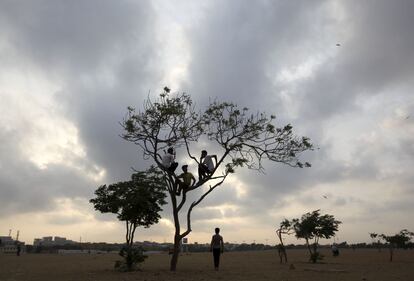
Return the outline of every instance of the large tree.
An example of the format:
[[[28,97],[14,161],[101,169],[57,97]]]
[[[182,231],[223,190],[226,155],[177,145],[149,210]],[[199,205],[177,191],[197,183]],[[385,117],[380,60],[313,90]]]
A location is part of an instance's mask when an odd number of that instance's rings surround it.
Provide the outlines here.
[[[147,99],[144,103],[143,109],[138,111],[130,106],[122,124],[124,131],[123,138],[134,143],[140,147],[145,158],[150,159],[163,169],[162,155],[170,146],[181,148],[185,151],[188,158],[194,165],[199,166],[201,161],[195,156],[200,153],[194,151],[194,146],[203,141],[209,147],[213,147],[217,151],[217,162],[213,170],[190,187],[185,189],[179,198],[177,194],[179,187],[176,175],[164,168],[167,189],[171,199],[172,207],[172,212],[175,228],[173,254],[171,260],[170,269],[175,272],[180,248],[180,241],[192,231],[191,224],[191,212],[206,196],[223,183],[230,174],[235,172],[236,168],[244,166],[261,171],[263,170],[262,161],[265,159],[295,167],[310,167],[309,163],[299,162],[298,155],[304,151],[312,149],[312,145],[307,137],[296,137],[292,132],[292,128],[290,124],[280,127],[273,125],[275,117],[260,113],[250,114],[248,108],[239,109],[234,103],[211,101],[204,111],[197,111],[191,97],[184,93],[171,94],[167,86],[157,100]],[[207,183],[209,188],[203,191],[200,196],[189,204],[185,204],[187,199],[187,193],[195,190]],[[185,210],[186,214],[186,228],[181,231],[180,213]]]
[[[321,216],[320,210],[315,210],[310,213],[306,213],[299,219],[293,219],[292,222],[295,233],[297,238],[301,238],[305,239],[307,247],[309,251],[310,255],[310,260],[314,263],[319,259],[323,258],[318,251],[318,243],[320,238],[324,238],[328,239],[334,236],[336,231],[338,231],[338,227],[341,222],[335,219],[333,215],[326,214]],[[309,242],[313,240],[312,246]]]
[[[113,184],[100,186],[95,192],[96,197],[90,200],[95,209],[103,213],[112,213],[116,214],[118,219],[125,222],[126,232],[126,243],[120,254],[124,259],[124,263],[117,263],[116,266],[122,268],[124,264],[127,271],[134,269],[135,264],[143,261],[145,257],[140,249],[133,247],[135,231],[138,226],[142,226],[146,228],[157,222],[160,218],[159,212],[162,210],[161,206],[165,204],[165,186],[163,178],[165,176],[160,171],[153,167],[145,171],[137,172],[132,175],[130,181],[120,182]]]

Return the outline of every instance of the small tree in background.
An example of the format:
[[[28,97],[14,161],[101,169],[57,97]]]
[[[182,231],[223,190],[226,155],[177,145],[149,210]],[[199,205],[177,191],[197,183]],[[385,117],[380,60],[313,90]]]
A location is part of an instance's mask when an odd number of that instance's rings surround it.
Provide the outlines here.
[[[156,101],[149,100],[145,101],[143,111],[138,112],[133,108],[129,106],[127,115],[122,124],[125,130],[122,136],[125,140],[132,142],[141,148],[145,159],[149,158],[165,172],[166,186],[171,199],[172,213],[175,228],[173,252],[170,265],[170,270],[175,272],[178,259],[181,241],[192,231],[191,224],[191,212],[204,198],[225,181],[229,174],[234,173],[237,168],[245,166],[251,169],[263,170],[262,161],[265,159],[295,167],[310,167],[309,162],[301,163],[298,158],[300,153],[312,149],[312,145],[307,137],[298,137],[293,134],[291,125],[277,127],[272,124],[275,118],[272,114],[269,118],[265,113],[250,114],[247,108],[240,109],[233,103],[215,101],[209,104],[204,112],[197,111],[190,96],[184,93],[170,96],[170,90],[165,86],[164,91]],[[212,154],[217,155],[217,162],[213,170],[190,187],[179,193],[177,176],[166,169],[162,164],[162,152],[167,150],[171,146],[176,148],[183,147],[188,157],[187,165],[190,161],[198,168],[200,164],[199,151],[194,152],[192,146],[202,142],[209,147],[214,147],[219,150]],[[203,189],[200,196],[186,207],[187,193],[195,190],[207,183],[209,189]],[[181,231],[180,212],[186,212],[186,228]]]
[[[369,233],[370,236],[372,240],[372,246],[376,246],[379,252],[380,250],[381,252],[381,245],[380,240],[376,240],[376,239],[378,236],[378,234],[376,233]]]
[[[146,171],[133,174],[130,181],[120,182],[106,186],[107,185],[100,186],[95,192],[96,197],[90,200],[95,209],[103,213],[112,213],[117,214],[118,219],[125,222],[126,230],[126,243],[120,252],[125,261],[117,261],[115,267],[123,271],[130,271],[135,269],[137,264],[142,263],[146,257],[143,253],[142,249],[133,247],[135,231],[138,226],[142,226],[146,228],[155,223],[157,223],[160,217],[161,206],[166,203],[165,198],[166,196],[164,192],[165,188],[163,174],[152,167]]]
[[[282,263],[284,258],[285,263],[287,263],[287,254],[286,249],[284,245],[282,235],[284,234],[289,235],[293,233],[293,228],[292,223],[288,220],[286,219],[281,222],[279,227],[276,231],[276,233],[278,237],[280,242],[278,246],[278,252],[280,260],[280,263]]]
[[[396,248],[407,248],[407,246],[410,241],[413,237],[414,233],[407,230],[408,229],[403,229],[398,233],[394,235],[388,236],[390,235],[381,234],[378,236],[382,239],[388,244],[390,255],[390,262],[394,261],[393,260],[393,256],[394,250]]]
[[[296,237],[305,239],[307,247],[309,251],[310,255],[310,260],[314,263],[323,258],[323,257],[318,251],[318,243],[320,238],[328,239],[334,236],[336,231],[338,231],[338,227],[341,222],[335,219],[333,215],[326,214],[321,216],[319,209],[309,213],[302,215],[301,219],[293,219],[292,222]],[[310,240],[314,240],[311,246]]]

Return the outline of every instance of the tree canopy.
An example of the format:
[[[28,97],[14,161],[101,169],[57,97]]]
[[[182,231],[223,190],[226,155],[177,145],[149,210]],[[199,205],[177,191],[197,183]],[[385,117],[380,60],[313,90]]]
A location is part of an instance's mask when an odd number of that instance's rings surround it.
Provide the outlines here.
[[[398,233],[393,235],[389,235],[381,234],[379,236],[388,243],[393,245],[398,248],[405,248],[407,244],[412,238],[414,235],[414,233],[407,230],[408,229],[403,229]]]
[[[116,214],[118,219],[125,222],[126,228],[126,248],[122,250],[120,254],[126,259],[127,270],[131,270],[135,262],[144,260],[139,251],[133,249],[133,244],[135,232],[138,226],[142,226],[146,228],[158,222],[160,218],[159,212],[162,210],[161,206],[166,204],[165,197],[165,188],[164,177],[162,173],[153,167],[145,171],[137,172],[132,175],[130,181],[120,182],[113,184],[100,186],[95,192],[96,197],[90,200],[95,209],[103,213],[111,213]]]
[[[95,192],[96,198],[90,200],[95,209],[103,213],[112,213],[117,214],[117,218],[121,221],[125,221],[128,223],[146,227],[158,222],[160,217],[159,212],[162,210],[161,205],[165,204],[165,185],[163,181],[163,176],[157,169],[152,168],[144,172],[138,172],[132,175],[130,181],[120,182],[113,184],[100,186]]]
[[[414,232],[409,231],[406,229],[402,229],[399,233],[392,235],[379,234],[378,237],[379,237],[387,243],[388,243],[388,246],[390,254],[390,261],[393,261],[393,256],[394,248],[406,248],[408,243],[414,236]],[[378,235],[375,233],[371,233],[373,234]]]
[[[273,115],[268,116],[264,113],[249,113],[249,108],[240,109],[235,103],[212,101],[204,112],[197,111],[190,96],[184,93],[171,96],[167,93],[163,93],[158,100],[153,102],[149,98],[144,104],[144,111],[137,111],[133,107],[128,107],[128,113],[122,124],[125,130],[122,137],[140,146],[145,156],[150,157],[155,160],[157,164],[161,166],[161,152],[165,150],[172,145],[176,147],[184,146],[187,150],[188,156],[197,163],[197,159],[191,151],[189,143],[199,141],[200,137],[204,135],[223,149],[223,153],[220,159],[220,164],[227,159],[225,173],[233,172],[234,168],[246,164],[248,168],[263,170],[262,160],[267,159],[296,167],[311,166],[308,162],[303,163],[299,161],[298,155],[303,152],[312,148],[309,138],[294,135],[290,124],[277,128],[272,122],[277,118]]]
[[[341,224],[341,221],[335,220],[334,216],[329,214],[321,215],[319,209],[305,214],[299,219],[293,219],[292,221],[295,232],[296,237],[305,239],[307,245],[310,253],[310,259],[315,263],[320,256],[317,250],[318,243],[320,238],[325,238],[327,239],[333,237],[338,230],[339,224]],[[312,248],[308,240],[313,240],[313,246]]]

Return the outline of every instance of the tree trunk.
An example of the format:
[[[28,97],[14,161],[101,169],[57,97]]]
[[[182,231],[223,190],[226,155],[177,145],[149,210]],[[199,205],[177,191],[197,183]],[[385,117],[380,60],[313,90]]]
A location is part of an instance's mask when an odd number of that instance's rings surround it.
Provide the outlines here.
[[[285,262],[286,264],[287,262],[287,256],[286,249],[283,243],[282,236],[282,232],[280,231],[278,231],[277,234],[280,241],[279,255],[280,259],[280,262],[281,264],[284,256]]]
[[[170,271],[176,271],[180,249],[180,237],[179,235],[175,235],[174,240],[174,245],[172,257],[170,263]]]
[[[312,257],[312,252],[309,242],[307,238],[305,238],[306,244],[310,254]]]
[[[127,243],[126,249],[126,253],[125,260],[127,268],[128,271],[132,271],[133,265],[132,249],[132,245],[128,244]]]
[[[309,240],[306,238],[305,237],[307,247],[309,251],[310,255],[310,261],[313,261],[311,262],[316,263],[317,259],[317,246],[316,241],[312,246],[309,244]]]
[[[174,245],[172,257],[170,263],[170,271],[176,271],[178,260],[180,249],[181,238],[180,233],[180,224],[176,202],[176,199],[175,194],[171,194],[173,206],[173,215],[175,230],[174,241]]]
[[[125,246],[126,256],[124,257],[126,266],[128,271],[132,271],[133,264],[131,250],[132,250],[133,240],[133,224],[126,221],[126,226],[127,230],[126,235],[126,244]]]

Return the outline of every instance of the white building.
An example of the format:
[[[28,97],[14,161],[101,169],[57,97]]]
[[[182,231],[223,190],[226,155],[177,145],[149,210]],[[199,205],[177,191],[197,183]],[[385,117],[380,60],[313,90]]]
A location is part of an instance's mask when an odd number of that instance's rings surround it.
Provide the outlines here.
[[[17,253],[18,245],[19,243],[22,251],[24,248],[24,244],[23,242],[19,242],[15,240],[12,237],[8,236],[0,236],[0,253],[10,253],[14,254]]]
[[[69,244],[75,244],[76,242],[67,239],[63,237],[61,237],[55,236],[53,240],[53,236],[45,236],[47,237],[39,238],[35,238],[33,244],[33,246],[37,247],[38,246],[47,246],[45,247],[52,246],[61,246]]]
[[[13,244],[15,243],[15,239],[14,241],[11,236],[0,236],[0,245],[6,245]]]

